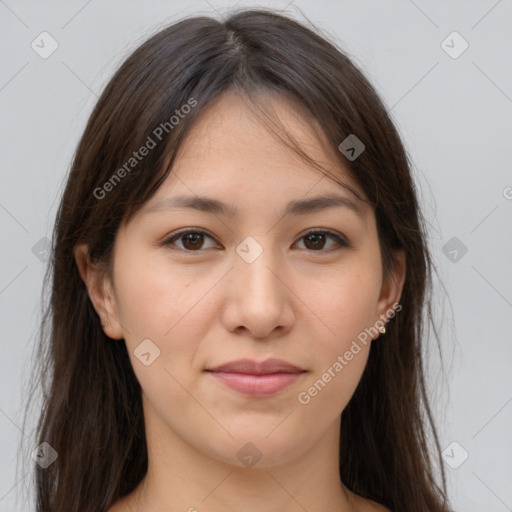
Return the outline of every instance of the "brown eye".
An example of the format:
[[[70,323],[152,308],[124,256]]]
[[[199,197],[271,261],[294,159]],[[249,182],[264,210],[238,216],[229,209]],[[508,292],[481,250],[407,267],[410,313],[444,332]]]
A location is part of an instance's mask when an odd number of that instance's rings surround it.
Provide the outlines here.
[[[184,231],[173,236],[168,239],[164,242],[164,245],[175,245],[179,249],[190,252],[197,252],[201,250],[201,249],[205,249],[204,245],[206,239],[214,240],[211,236],[201,231],[194,231],[190,230],[188,231]]]
[[[215,240],[205,232],[198,230],[188,230],[176,234],[167,239],[162,245],[172,246],[185,252],[200,252],[205,249],[215,247]],[[350,244],[341,236],[329,231],[322,230],[311,231],[300,238],[304,243],[305,249],[316,252],[326,252],[335,250],[341,247],[350,247]],[[208,239],[212,241],[213,245],[204,247]],[[332,242],[329,247],[329,240]],[[334,240],[334,247],[332,243]]]
[[[336,249],[336,245],[343,247],[349,247],[349,244],[340,236],[332,232],[323,230],[324,231],[312,231],[306,234],[300,239],[304,241],[305,248],[312,251],[327,251]],[[336,243],[334,247],[325,247],[329,239],[334,240]]]
[[[190,233],[188,234],[182,235],[183,246],[189,250],[196,250],[201,248],[204,242],[204,235],[200,233]]]
[[[314,233],[304,237],[306,247],[309,249],[315,250],[322,249],[325,243],[326,238],[324,234],[316,233]]]

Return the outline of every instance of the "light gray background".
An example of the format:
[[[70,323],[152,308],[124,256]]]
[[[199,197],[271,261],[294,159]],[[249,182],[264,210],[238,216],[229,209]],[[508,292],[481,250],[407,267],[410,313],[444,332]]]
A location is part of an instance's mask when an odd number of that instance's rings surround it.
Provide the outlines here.
[[[45,1],[0,0],[1,65],[0,69],[1,161],[0,217],[3,243],[0,268],[0,303],[2,318],[0,373],[0,512],[31,510],[24,502],[31,460],[16,474],[17,442],[31,431],[21,432],[22,386],[28,375],[30,358],[39,321],[40,292],[45,264],[31,250],[42,237],[49,237],[66,172],[87,118],[101,90],[120,61],[154,31],[190,13],[216,14],[234,6],[266,6],[280,9],[304,21],[297,7],[313,22],[326,31],[362,67],[389,107],[415,165],[415,178],[421,190],[421,199],[430,228],[430,243],[439,272],[436,293],[446,375],[444,380],[433,349],[429,383],[444,454],[450,494],[456,510],[467,512],[500,512],[512,509],[512,376],[511,312],[512,182],[510,167],[512,132],[512,73],[510,58],[512,38],[512,0],[426,2],[422,0],[365,1],[303,0],[251,3],[219,1]],[[40,57],[30,45],[45,30],[58,42],[58,48],[47,60]],[[443,252],[444,245],[456,236],[468,251],[454,263]],[[455,30],[470,44],[467,50],[455,59],[450,54],[462,50],[462,41],[452,37],[441,43]],[[462,460],[465,450],[470,456],[456,469],[450,468]]]

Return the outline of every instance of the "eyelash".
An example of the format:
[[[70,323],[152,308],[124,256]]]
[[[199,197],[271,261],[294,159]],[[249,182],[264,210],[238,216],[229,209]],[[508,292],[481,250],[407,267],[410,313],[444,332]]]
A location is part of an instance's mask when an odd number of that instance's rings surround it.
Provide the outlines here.
[[[304,249],[309,252],[318,253],[327,253],[344,248],[350,248],[351,246],[347,240],[342,236],[330,230],[324,229],[312,229],[304,234],[298,239],[300,240],[314,234],[325,234],[336,240],[340,247],[332,249],[318,249],[320,250]],[[216,240],[208,233],[201,229],[192,229],[188,228],[172,235],[163,241],[161,245],[166,246],[172,246],[174,241],[187,234],[199,234],[204,235],[214,240]],[[204,252],[205,249],[191,250],[176,247],[172,248],[188,253],[197,253]]]

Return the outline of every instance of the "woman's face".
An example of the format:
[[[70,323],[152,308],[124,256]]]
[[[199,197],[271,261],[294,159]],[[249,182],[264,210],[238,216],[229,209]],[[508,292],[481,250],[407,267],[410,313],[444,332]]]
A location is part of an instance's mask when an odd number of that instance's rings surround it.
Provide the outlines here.
[[[242,99],[227,93],[216,106],[205,112],[181,150],[171,173],[158,191],[127,225],[121,227],[115,242],[112,281],[108,293],[95,304],[112,338],[125,339],[133,368],[141,385],[147,429],[160,438],[182,442],[210,458],[236,465],[274,466],[305,454],[327,435],[338,436],[340,415],[353,394],[364,369],[375,330],[400,296],[404,273],[397,272],[397,282],[384,282],[374,213],[371,207],[314,169],[273,136],[250,114]],[[274,105],[283,123],[315,159],[328,166],[364,197],[363,191],[313,135],[309,124],[294,114],[293,105],[278,99]],[[231,365],[223,371],[209,371],[240,359],[254,364]],[[257,366],[271,359],[280,359],[284,365]],[[313,199],[330,196],[331,201]]]

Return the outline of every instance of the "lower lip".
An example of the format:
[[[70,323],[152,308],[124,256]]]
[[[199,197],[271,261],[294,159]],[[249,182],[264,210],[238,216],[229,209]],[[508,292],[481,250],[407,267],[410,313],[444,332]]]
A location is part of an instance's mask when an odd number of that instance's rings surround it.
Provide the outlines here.
[[[279,373],[260,375],[231,372],[209,372],[217,379],[232,389],[244,394],[256,397],[263,397],[275,394],[289,386],[298,380],[303,372],[299,373]]]

